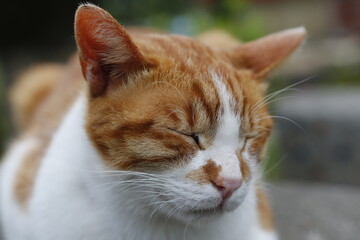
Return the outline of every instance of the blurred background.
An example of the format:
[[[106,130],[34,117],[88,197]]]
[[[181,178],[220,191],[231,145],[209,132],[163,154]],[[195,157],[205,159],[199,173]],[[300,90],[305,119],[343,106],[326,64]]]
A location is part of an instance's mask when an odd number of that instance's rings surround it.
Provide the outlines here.
[[[309,34],[307,41],[295,54],[270,77],[271,85],[269,93],[279,91],[269,100],[272,114],[276,121],[276,127],[270,143],[269,158],[265,167],[266,177],[273,182],[268,189],[273,199],[278,228],[283,239],[335,240],[357,240],[360,235],[360,56],[360,0],[175,0],[171,1],[161,0],[98,0],[91,2],[106,9],[125,26],[146,26],[161,29],[170,32],[193,36],[214,28],[226,30],[242,41],[249,41],[276,31],[299,26],[305,26]],[[0,40],[0,151],[1,154],[14,136],[6,96],[6,91],[18,74],[26,68],[37,63],[50,62],[66,62],[76,49],[73,34],[73,20],[75,11],[80,1],[63,0],[59,1],[38,0],[34,1],[13,0],[0,3],[1,9],[0,20],[2,36]]]

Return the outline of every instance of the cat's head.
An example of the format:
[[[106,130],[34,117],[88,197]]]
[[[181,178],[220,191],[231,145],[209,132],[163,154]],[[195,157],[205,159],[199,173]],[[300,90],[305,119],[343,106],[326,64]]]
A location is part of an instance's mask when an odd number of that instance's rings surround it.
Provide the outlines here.
[[[194,220],[212,216],[235,209],[243,201],[254,178],[256,167],[263,157],[266,143],[272,127],[272,120],[267,111],[264,96],[266,89],[265,77],[269,71],[291,53],[301,42],[305,35],[305,29],[301,28],[280,32],[246,44],[228,47],[207,45],[199,40],[183,36],[145,33],[138,32],[131,35],[105,11],[93,5],[83,5],[78,8],[75,23],[75,31],[83,73],[88,84],[88,109],[86,121],[86,129],[90,139],[108,167],[118,171],[134,206],[147,205],[155,212],[171,215],[180,220]]]

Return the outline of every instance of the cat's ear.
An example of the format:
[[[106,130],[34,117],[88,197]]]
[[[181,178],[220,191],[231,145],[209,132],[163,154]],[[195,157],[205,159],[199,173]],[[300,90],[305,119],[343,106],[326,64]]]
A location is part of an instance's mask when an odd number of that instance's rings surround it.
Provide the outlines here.
[[[249,42],[242,45],[232,50],[231,56],[235,64],[240,67],[244,67],[250,69],[254,72],[256,78],[261,79],[265,77],[270,71],[280,63],[294,51],[301,44],[304,39],[306,35],[306,31],[304,27],[300,27],[296,28],[290,29],[269,35],[254,41]]]
[[[141,53],[124,28],[106,11],[92,4],[79,5],[75,18],[75,36],[79,51],[79,55],[83,74],[89,85],[91,97],[97,97],[103,94],[111,82],[117,81],[121,81],[125,82],[129,74],[144,68],[148,65]]]

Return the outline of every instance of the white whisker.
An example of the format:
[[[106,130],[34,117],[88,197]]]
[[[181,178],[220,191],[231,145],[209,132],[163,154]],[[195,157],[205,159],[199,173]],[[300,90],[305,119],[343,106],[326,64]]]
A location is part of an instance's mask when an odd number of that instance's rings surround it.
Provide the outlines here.
[[[279,90],[271,93],[267,95],[256,103],[253,107],[253,109],[251,112],[252,115],[255,112],[260,108],[259,105],[264,105],[270,100],[274,97],[286,91],[299,91],[298,89],[292,88],[299,85],[312,79],[318,75],[314,75],[298,82],[290,85],[289,86]]]

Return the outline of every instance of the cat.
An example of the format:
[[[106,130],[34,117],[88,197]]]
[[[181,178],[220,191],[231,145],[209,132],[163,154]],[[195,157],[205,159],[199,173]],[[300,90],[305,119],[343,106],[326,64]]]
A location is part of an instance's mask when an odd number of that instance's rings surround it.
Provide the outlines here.
[[[104,10],[92,4],[79,5],[75,18],[75,36],[79,51],[68,64],[60,67],[61,71],[40,75],[47,70],[46,65],[26,74],[21,82],[33,80],[33,84],[23,84],[15,88],[18,97],[14,104],[15,112],[20,112],[22,131],[5,156],[1,170],[1,219],[5,239],[64,240],[96,239],[145,240],[209,239],[240,240],[273,240],[278,239],[272,220],[270,208],[262,186],[260,163],[264,158],[266,145],[273,123],[265,103],[266,83],[265,79],[269,72],[296,49],[304,39],[306,32],[302,27],[279,32],[251,42],[226,45],[224,41],[214,41],[222,44],[211,44],[211,40],[191,38],[185,36],[126,30]]]

